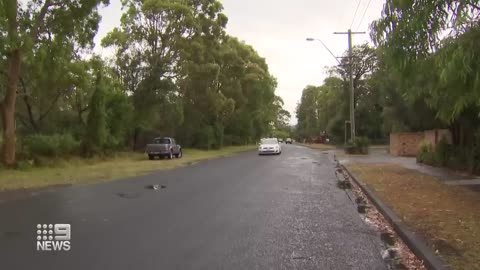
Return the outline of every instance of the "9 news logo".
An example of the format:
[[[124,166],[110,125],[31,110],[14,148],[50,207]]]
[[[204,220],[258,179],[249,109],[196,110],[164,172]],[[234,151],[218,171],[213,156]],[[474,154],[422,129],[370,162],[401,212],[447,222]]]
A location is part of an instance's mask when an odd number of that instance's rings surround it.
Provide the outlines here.
[[[71,242],[70,244],[71,236],[71,224],[37,224],[36,230],[37,236],[37,251],[69,251],[71,248]]]

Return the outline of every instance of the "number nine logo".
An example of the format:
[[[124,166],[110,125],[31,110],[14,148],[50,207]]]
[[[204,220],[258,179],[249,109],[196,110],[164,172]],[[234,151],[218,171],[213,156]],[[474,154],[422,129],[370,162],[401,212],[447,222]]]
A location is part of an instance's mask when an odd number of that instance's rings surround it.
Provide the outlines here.
[[[54,239],[58,241],[67,241],[71,239],[71,225],[69,224],[55,224],[54,227],[54,231],[55,235]]]

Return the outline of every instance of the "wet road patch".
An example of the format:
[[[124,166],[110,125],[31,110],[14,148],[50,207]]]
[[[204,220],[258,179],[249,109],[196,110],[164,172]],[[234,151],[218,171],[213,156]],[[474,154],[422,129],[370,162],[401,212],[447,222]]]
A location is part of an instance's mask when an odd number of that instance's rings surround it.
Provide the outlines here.
[[[128,199],[132,199],[139,198],[140,196],[140,194],[136,193],[130,193],[120,192],[122,193],[117,193],[116,195],[122,198]]]

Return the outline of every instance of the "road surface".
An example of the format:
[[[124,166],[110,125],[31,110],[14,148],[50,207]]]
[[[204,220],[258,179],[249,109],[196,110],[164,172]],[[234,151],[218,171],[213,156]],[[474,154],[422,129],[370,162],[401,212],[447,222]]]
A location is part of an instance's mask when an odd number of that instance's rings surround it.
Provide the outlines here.
[[[355,206],[341,189],[337,188],[333,164],[328,155],[316,150],[294,145],[284,145],[282,156],[259,156],[253,151],[242,153],[235,156],[201,162],[190,166],[114,182],[65,188],[0,204],[0,269],[10,270],[25,269],[223,269],[387,269],[381,258],[382,247],[379,238],[359,217]],[[71,251],[36,251],[37,224],[55,224],[60,223],[71,224]],[[167,186],[157,191],[144,188],[152,183]]]

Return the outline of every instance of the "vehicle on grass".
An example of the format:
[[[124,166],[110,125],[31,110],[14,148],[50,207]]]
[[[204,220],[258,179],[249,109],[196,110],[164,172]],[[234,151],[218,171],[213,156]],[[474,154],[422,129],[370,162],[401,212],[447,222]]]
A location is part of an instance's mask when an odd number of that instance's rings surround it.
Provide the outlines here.
[[[287,144],[292,144],[292,139],[291,138],[287,138],[285,142]]]
[[[270,154],[277,154],[277,155],[281,154],[282,150],[281,146],[278,139],[276,138],[266,138],[261,140],[261,144],[260,142],[258,148],[258,153],[259,155]]]
[[[168,137],[159,137],[154,139],[152,144],[147,144],[145,152],[146,152],[150,160],[153,160],[155,157],[173,159],[174,157],[181,158],[183,154],[181,146],[176,143],[175,139]]]

